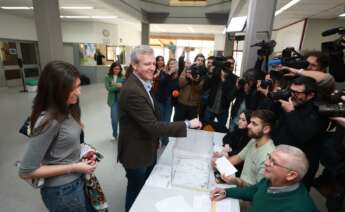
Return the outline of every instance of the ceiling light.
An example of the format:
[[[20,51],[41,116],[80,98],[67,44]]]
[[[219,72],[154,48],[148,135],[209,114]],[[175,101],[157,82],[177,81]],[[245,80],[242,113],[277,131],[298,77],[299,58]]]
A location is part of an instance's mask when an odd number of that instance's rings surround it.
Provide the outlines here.
[[[90,6],[64,6],[60,7],[60,9],[71,10],[75,9],[76,10],[87,10],[94,9],[94,7]]]
[[[242,32],[244,29],[246,24],[247,16],[242,16],[240,17],[233,17],[230,21],[229,25],[227,27],[226,31],[229,32]]]
[[[194,33],[196,31],[191,27],[187,27],[187,28],[190,32]]]
[[[60,18],[73,19],[87,19],[92,17],[90,16],[60,16]]]
[[[338,16],[340,17],[345,17],[345,13],[343,13]]]
[[[280,14],[286,10],[293,6],[299,2],[301,1],[299,0],[291,0],[290,2],[285,5],[275,12],[275,16],[279,15]]]
[[[0,8],[6,10],[31,10],[34,8],[32,7],[27,7],[23,6],[19,7],[5,6],[1,6]]]
[[[118,17],[116,16],[91,16],[91,18],[96,19],[115,19]]]

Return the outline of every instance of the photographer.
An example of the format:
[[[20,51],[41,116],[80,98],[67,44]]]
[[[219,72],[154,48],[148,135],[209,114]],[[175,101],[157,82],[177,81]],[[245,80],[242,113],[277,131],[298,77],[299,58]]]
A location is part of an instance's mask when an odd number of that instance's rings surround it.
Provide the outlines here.
[[[214,64],[213,73],[212,77],[206,80],[203,89],[205,91],[209,91],[209,95],[203,121],[210,122],[214,121],[214,118],[217,117],[218,123],[224,127],[225,127],[227,121],[229,108],[230,104],[234,99],[237,91],[236,86],[236,82],[238,78],[234,73],[233,75],[234,60],[231,56],[228,59],[224,58],[216,58]]]
[[[284,66],[280,66],[279,69],[282,70],[287,70],[289,75],[299,76],[303,76],[313,78],[317,83],[318,94],[317,101],[325,101],[325,100],[330,93],[334,90],[335,86],[335,81],[333,77],[333,76],[328,73],[327,73],[326,69],[328,65],[328,60],[326,56],[322,53],[318,51],[313,51],[306,54],[306,60],[309,64],[306,70],[302,69],[297,69],[290,67]]]
[[[237,125],[239,119],[240,113],[246,110],[256,110],[258,107],[258,97],[259,97],[256,89],[257,81],[257,70],[255,69],[249,69],[243,74],[243,78],[237,80],[236,85],[236,98],[231,108],[231,117],[229,129],[231,133],[234,130]]]
[[[192,119],[198,117],[198,108],[200,104],[202,92],[202,88],[204,83],[204,77],[206,74],[205,62],[205,58],[202,54],[198,54],[194,59],[194,63],[191,67],[186,67],[182,72],[179,78],[179,83],[180,93],[177,104],[175,110],[174,121],[182,121]]]
[[[322,139],[322,136],[327,126],[327,120],[320,116],[318,109],[312,102],[317,93],[316,82],[312,78],[306,77],[299,77],[294,79],[289,87],[291,97],[287,100],[279,100],[283,112],[280,117],[280,121],[274,130],[272,138],[275,142],[276,145],[281,144],[288,144],[300,148],[306,155],[309,161],[310,166],[306,175],[303,180],[303,182],[306,186],[309,189],[312,184],[315,174],[318,170]]]

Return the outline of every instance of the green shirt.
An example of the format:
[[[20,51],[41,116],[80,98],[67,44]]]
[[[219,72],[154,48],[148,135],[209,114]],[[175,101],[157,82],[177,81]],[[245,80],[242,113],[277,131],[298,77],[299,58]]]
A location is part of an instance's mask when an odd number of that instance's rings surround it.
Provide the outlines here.
[[[240,188],[232,188],[226,189],[226,196],[228,197],[245,200],[247,201],[251,201],[251,206],[250,211],[253,212],[316,212],[318,211],[309,195],[309,194],[304,185],[300,184],[298,188],[292,191],[279,193],[272,193],[266,192],[270,185],[270,183],[267,179],[263,179],[258,183],[254,185],[248,187]]]
[[[105,80],[104,78],[105,87],[107,90],[108,91],[107,104],[111,107],[117,100],[120,90],[119,88],[115,87],[113,83],[114,79],[113,75],[106,75]],[[116,79],[116,83],[124,83],[125,79],[124,77],[119,77]]]
[[[244,163],[243,168],[240,178],[251,185],[258,183],[263,177],[264,165],[264,163],[267,157],[267,154],[272,152],[275,148],[273,141],[269,138],[269,142],[263,145],[258,148],[256,146],[256,141],[255,139],[251,139],[241,152],[239,154],[240,159],[245,162]]]

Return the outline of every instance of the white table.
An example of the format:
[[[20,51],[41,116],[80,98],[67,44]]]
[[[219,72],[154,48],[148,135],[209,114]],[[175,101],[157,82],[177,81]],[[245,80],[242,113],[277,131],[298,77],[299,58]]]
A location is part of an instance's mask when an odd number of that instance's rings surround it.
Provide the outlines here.
[[[159,159],[151,174],[145,184],[131,208],[129,212],[157,212],[159,211],[155,206],[156,203],[167,198],[175,196],[183,196],[186,202],[193,208],[194,197],[199,197],[203,195],[209,195],[209,191],[204,191],[193,189],[186,189],[179,187],[169,185],[165,187],[162,186],[160,187],[155,184],[159,182],[157,180],[163,172],[160,168],[163,167],[168,168],[172,166],[172,161],[173,147],[175,142],[175,138],[170,138],[170,141],[163,153]],[[216,212],[240,212],[239,201],[234,199],[227,198],[222,204],[224,207],[224,203],[225,203],[227,210],[216,209]],[[217,133],[217,134],[213,136],[213,143],[221,144],[224,134]],[[214,177],[209,179],[215,186],[220,187],[214,183]],[[166,175],[169,172],[165,172]]]

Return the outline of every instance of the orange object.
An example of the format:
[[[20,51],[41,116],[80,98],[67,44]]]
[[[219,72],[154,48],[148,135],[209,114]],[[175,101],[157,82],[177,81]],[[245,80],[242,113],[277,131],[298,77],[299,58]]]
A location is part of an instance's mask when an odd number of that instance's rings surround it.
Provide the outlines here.
[[[178,97],[180,94],[178,90],[173,90],[172,93],[173,98],[174,97]]]

